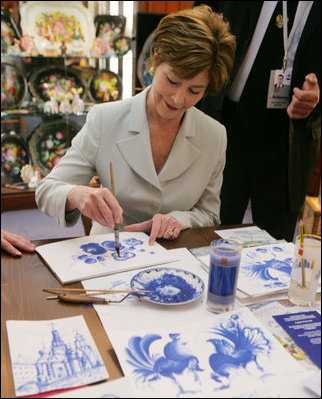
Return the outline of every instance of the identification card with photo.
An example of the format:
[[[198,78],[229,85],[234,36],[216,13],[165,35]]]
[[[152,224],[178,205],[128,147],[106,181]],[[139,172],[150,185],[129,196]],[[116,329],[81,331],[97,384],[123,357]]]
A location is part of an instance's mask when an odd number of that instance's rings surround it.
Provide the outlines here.
[[[271,70],[269,84],[268,89],[267,104],[267,108],[274,109],[286,109],[289,104],[289,95],[291,79],[292,72],[292,68],[287,68],[284,72],[282,69],[276,70]]]

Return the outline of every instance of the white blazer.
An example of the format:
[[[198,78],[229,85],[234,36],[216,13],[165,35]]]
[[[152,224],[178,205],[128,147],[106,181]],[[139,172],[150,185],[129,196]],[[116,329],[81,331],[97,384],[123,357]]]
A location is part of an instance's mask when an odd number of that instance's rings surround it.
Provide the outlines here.
[[[184,229],[191,227],[201,227],[219,224],[220,196],[227,143],[225,126],[194,107],[187,110],[171,151],[158,176],[153,163],[146,109],[146,98],[149,87],[137,95],[127,100],[100,104],[92,107],[87,116],[86,123],[72,141],[72,145],[61,160],[47,176],[41,180],[36,189],[36,202],[41,211],[53,217],[61,225],[66,227],[75,225],[80,215],[78,209],[71,212],[65,212],[65,203],[69,191],[77,185],[87,185],[96,172],[103,186],[110,188],[109,163],[113,163],[116,196],[124,212],[123,217],[125,225],[148,220],[156,213],[168,214],[174,217],[182,223]],[[94,223],[90,234],[102,234],[113,230]]]

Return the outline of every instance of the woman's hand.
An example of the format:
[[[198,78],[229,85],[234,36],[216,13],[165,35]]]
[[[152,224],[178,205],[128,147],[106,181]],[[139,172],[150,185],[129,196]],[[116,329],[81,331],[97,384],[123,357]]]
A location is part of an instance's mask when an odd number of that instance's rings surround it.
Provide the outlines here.
[[[176,239],[179,235],[182,227],[182,223],[170,216],[161,214],[155,214],[153,218],[147,221],[130,225],[124,227],[124,231],[134,232],[141,231],[150,231],[149,244],[153,245],[157,237],[159,238],[172,239],[172,240]]]
[[[103,226],[106,226],[113,229],[116,223],[123,223],[123,210],[116,199],[111,192],[111,191],[106,188],[95,188],[84,186],[77,186],[70,191],[67,198],[66,211],[70,211],[76,208],[78,208],[82,214],[97,222]]]
[[[35,245],[31,243],[28,239],[18,234],[12,233],[5,230],[1,230],[1,248],[5,251],[9,253],[14,256],[22,256],[22,253],[16,248],[30,252],[34,252],[36,247]]]
[[[293,89],[293,93],[292,100],[290,104],[287,109],[287,113],[291,119],[304,119],[308,117],[312,111],[316,106],[319,100],[320,91],[317,78],[314,73],[311,73],[306,76],[303,84],[302,89],[296,87]]]

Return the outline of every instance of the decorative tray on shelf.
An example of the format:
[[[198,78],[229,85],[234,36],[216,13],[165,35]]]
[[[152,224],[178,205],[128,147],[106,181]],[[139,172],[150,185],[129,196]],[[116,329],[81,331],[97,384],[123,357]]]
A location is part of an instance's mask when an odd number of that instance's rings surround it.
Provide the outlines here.
[[[21,168],[29,162],[29,156],[26,143],[24,139],[20,136],[14,133],[8,134],[1,134],[1,162],[3,171],[5,175],[15,180],[20,180],[20,174]]]
[[[119,100],[122,95],[122,82],[120,76],[111,71],[107,69],[103,69],[95,72],[92,76],[89,82],[89,94],[91,98],[95,103],[99,103]]]
[[[34,72],[31,76],[28,83],[32,95],[41,103],[49,100],[50,98],[49,93],[53,93],[57,98],[71,92],[72,88],[82,88],[81,98],[84,98],[86,94],[86,87],[79,72],[71,67],[66,68],[58,66],[46,66]]]
[[[67,119],[59,118],[61,119],[56,119],[45,121],[38,125],[33,132],[28,142],[29,149],[34,167],[39,167],[42,176],[46,176],[51,170],[60,160],[70,146],[73,138],[81,128],[77,124]]]
[[[95,28],[92,16],[87,8],[81,2],[48,1],[44,2],[38,1],[29,1],[24,3],[20,7],[21,23],[22,33],[30,35],[35,38],[35,42],[40,54],[46,54],[50,47],[58,52],[58,54],[63,40],[66,47],[66,54],[70,55],[88,56],[95,37]]]
[[[16,66],[10,63],[2,62],[1,65],[1,110],[12,109],[17,109],[24,99],[27,89],[27,83],[24,75],[22,71]]]

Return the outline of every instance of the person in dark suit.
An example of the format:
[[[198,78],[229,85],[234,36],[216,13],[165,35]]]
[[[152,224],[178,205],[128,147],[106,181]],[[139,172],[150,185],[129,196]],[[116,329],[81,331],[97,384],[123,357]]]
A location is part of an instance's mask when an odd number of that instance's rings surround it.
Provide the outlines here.
[[[277,79],[277,83],[275,83],[274,87],[277,88],[283,88],[284,86],[283,82],[284,78],[285,77],[281,74],[279,74]]]
[[[319,88],[321,65],[321,39],[320,2],[287,2],[288,33],[291,31],[298,3],[302,3],[300,8],[308,6],[302,32],[296,46],[291,72],[289,91],[284,108],[267,108],[268,90],[271,72],[281,70],[284,55],[283,36],[283,16],[282,1],[274,2],[249,1],[194,2],[194,6],[203,3],[209,4],[215,11],[223,14],[237,40],[237,48],[234,68],[230,83],[218,95],[205,97],[198,105],[201,110],[223,123],[227,130],[227,157],[221,194],[221,224],[228,225],[242,223],[245,211],[250,200],[253,221],[277,239],[292,241],[298,216],[305,199],[308,187],[317,159],[320,143],[321,126]],[[253,37],[264,24],[257,24],[260,17],[265,17],[262,7],[273,7],[270,16],[267,20],[267,26],[263,33],[258,51],[252,53]],[[244,81],[244,87],[240,86],[240,75],[252,55],[254,59],[248,68],[248,76]]]

